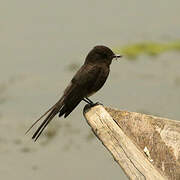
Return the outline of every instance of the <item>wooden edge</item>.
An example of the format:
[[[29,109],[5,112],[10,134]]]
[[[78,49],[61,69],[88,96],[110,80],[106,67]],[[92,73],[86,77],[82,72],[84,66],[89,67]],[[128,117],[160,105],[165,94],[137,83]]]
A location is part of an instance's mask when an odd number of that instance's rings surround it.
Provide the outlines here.
[[[105,107],[106,110],[121,129],[142,152],[144,152],[153,165],[153,166],[157,168],[159,172],[163,173],[170,180],[180,180],[180,121],[168,119],[166,118],[134,112],[131,112],[114,109],[107,107]]]
[[[143,179],[152,180],[163,180],[168,179],[168,178],[162,175],[151,163],[145,155],[132,141],[122,130],[109,114],[104,108],[104,107],[100,105],[89,108],[87,104],[84,109],[84,115],[88,123],[91,127],[94,133],[103,144],[109,151],[113,156],[115,160],[121,167],[128,177],[133,180],[145,180]]]

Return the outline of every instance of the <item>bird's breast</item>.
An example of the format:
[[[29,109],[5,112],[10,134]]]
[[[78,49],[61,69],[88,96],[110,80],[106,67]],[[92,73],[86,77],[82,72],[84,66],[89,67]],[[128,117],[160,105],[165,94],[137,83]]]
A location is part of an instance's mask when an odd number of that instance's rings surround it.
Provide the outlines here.
[[[108,67],[105,67],[101,68],[101,69],[96,77],[96,80],[95,78],[94,82],[91,87],[90,87],[88,96],[90,96],[97,92],[98,90],[102,88],[102,87],[106,81],[109,74],[109,69]]]

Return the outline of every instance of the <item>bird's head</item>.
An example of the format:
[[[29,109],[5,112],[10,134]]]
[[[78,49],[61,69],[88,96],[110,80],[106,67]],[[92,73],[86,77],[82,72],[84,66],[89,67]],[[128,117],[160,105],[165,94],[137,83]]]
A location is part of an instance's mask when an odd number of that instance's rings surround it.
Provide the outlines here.
[[[114,58],[117,59],[123,57],[120,55],[116,54],[109,48],[105,46],[101,45],[97,46],[95,46],[88,54],[86,58],[85,63],[89,63],[102,62],[109,64],[111,64],[111,63]]]

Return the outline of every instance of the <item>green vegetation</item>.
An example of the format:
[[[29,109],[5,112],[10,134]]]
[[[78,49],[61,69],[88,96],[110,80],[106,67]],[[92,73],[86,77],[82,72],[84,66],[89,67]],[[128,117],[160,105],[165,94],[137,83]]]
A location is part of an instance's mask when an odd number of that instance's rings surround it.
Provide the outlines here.
[[[130,59],[134,59],[138,57],[140,55],[145,54],[151,56],[156,56],[164,52],[171,51],[180,51],[180,41],[177,41],[173,42],[166,43],[150,42],[143,42],[135,44],[127,45],[120,48],[115,48],[112,50],[116,53],[118,53],[124,55],[128,58]]]

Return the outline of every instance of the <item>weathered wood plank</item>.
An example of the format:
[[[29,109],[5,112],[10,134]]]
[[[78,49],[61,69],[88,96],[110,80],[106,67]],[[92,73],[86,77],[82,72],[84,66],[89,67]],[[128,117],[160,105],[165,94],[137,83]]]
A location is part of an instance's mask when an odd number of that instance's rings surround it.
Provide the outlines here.
[[[124,171],[130,179],[140,179],[158,180],[165,179],[180,180],[180,123],[177,121],[169,120],[164,118],[160,118],[139,113],[123,111],[107,108],[106,107],[106,111],[103,106],[99,105],[91,108],[86,107],[84,111],[84,115],[88,123],[91,127],[96,136],[100,139],[106,148],[110,151],[114,158]]]

